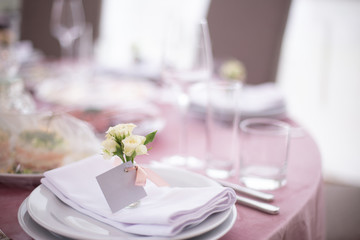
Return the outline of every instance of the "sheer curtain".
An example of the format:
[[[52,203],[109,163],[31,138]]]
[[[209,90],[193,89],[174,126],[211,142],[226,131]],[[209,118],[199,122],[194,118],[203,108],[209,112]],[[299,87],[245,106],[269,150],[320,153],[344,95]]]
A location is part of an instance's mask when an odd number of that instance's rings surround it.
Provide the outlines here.
[[[289,22],[285,36],[278,78],[279,83],[285,93],[291,115],[297,119],[312,133],[319,145],[322,155],[325,180],[338,183],[342,183],[360,186],[360,61],[360,1],[340,0],[294,0],[289,17]]]
[[[177,0],[173,1],[165,0],[104,0],[101,16],[100,35],[96,52],[96,58],[102,67],[116,69],[120,71],[130,67],[135,63],[140,63],[147,68],[145,71],[149,71],[154,74],[159,71],[164,28],[170,18],[181,18],[186,19],[206,17],[210,2],[210,0],[198,0],[194,1],[188,0]]]

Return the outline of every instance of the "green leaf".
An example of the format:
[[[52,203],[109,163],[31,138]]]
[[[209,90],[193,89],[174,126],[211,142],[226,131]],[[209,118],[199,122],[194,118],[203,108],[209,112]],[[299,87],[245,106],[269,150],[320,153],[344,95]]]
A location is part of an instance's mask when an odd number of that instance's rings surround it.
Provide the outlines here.
[[[131,160],[133,164],[134,163],[134,159],[136,156],[136,152],[135,150],[131,156]]]
[[[136,158],[136,154],[135,150],[131,156],[129,156],[125,155],[126,160],[127,162],[130,161],[133,163],[134,161],[135,156]]]
[[[153,131],[155,132],[149,133],[150,134],[146,135],[146,139],[144,143],[144,145],[145,145],[153,141],[157,132],[158,131]]]
[[[122,147],[117,146],[116,149],[116,150],[113,154],[118,156],[123,160],[121,161],[125,162],[125,160],[123,156],[124,154],[123,155],[123,151]]]

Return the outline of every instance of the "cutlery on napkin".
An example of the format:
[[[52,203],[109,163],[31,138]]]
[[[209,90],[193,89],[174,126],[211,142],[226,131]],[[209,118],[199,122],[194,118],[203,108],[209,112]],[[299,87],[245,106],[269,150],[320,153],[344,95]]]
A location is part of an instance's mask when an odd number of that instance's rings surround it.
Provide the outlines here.
[[[245,187],[232,183],[221,180],[217,180],[221,185],[232,188],[233,189],[238,192],[248,196],[253,197],[260,200],[269,202],[274,200],[274,195],[255,190]],[[275,215],[279,213],[280,209],[279,207],[266,203],[261,202],[256,200],[240,196],[237,195],[236,198],[238,203],[252,208],[263,212],[269,214]]]
[[[226,187],[229,187],[240,193],[265,201],[270,202],[274,200],[274,195],[269,193],[265,193],[260,191],[255,190],[245,187],[232,183],[225,181],[221,180],[217,180],[217,182]]]
[[[236,200],[236,195],[233,189],[219,186],[200,187],[157,187],[149,181],[145,187],[148,196],[142,199],[140,205],[134,208],[125,208],[115,213],[112,213],[94,177],[112,168],[113,166],[111,160],[103,160],[101,155],[97,155],[44,173],[45,178],[40,181],[48,188],[59,198],[64,202],[78,211],[115,227],[123,231],[136,234],[156,236],[172,237],[179,233],[186,227],[198,224],[214,213],[224,211],[232,207]]]

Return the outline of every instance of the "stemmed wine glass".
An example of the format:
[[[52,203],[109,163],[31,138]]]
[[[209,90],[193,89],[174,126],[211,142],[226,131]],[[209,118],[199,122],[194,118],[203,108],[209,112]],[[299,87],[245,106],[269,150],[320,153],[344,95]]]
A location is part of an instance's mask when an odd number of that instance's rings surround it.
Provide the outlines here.
[[[51,32],[54,37],[57,38],[60,44],[62,52],[62,58],[69,58],[73,57],[73,53],[74,41],[81,36],[86,26],[84,10],[82,0],[54,0],[52,7],[50,25]]]
[[[213,60],[210,37],[208,28],[207,21],[203,19],[199,22],[176,22],[165,31],[165,37],[162,61],[162,78],[164,82],[176,87],[178,89],[177,102],[180,113],[180,122],[179,127],[180,131],[179,138],[179,153],[174,156],[165,158],[163,162],[173,165],[184,166],[190,168],[194,168],[201,167],[201,161],[192,156],[188,156],[187,144],[187,138],[188,128],[187,117],[190,100],[189,93],[190,88],[197,83],[209,80],[211,77],[213,69]]]

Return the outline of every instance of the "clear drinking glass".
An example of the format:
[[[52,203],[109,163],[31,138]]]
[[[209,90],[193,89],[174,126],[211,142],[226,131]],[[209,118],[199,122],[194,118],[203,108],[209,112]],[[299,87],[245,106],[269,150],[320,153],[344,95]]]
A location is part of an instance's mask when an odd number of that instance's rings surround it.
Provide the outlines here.
[[[206,174],[211,177],[221,179],[225,179],[231,177],[235,172],[235,167],[238,160],[239,138],[239,123],[240,113],[238,108],[239,104],[239,100],[242,83],[235,81],[213,81],[208,83],[208,100],[206,124],[207,130],[207,159]]]
[[[241,133],[241,141],[242,145],[240,157],[240,180],[248,187],[260,190],[273,190],[283,186],[286,184],[286,175],[288,156],[290,130],[290,126],[286,123],[274,119],[260,118],[254,118],[242,121],[240,125]]]
[[[168,157],[164,161],[169,164],[185,166],[192,168],[199,167],[202,163],[188,154],[187,147],[188,142],[187,139],[188,126],[187,119],[189,103],[189,89],[196,83],[207,81],[211,78],[213,69],[213,59],[209,32],[206,20],[202,20],[199,22],[178,22],[169,26],[165,33],[165,38],[162,62],[162,77],[164,82],[178,89],[177,100],[178,108],[180,113],[179,124],[180,133],[179,136],[179,153],[174,156]]]
[[[81,36],[86,26],[84,10],[82,0],[54,0],[53,2],[51,14],[50,27],[51,32],[54,37],[57,38],[60,44],[62,52],[62,58],[69,58],[73,57],[73,53],[74,41]]]

